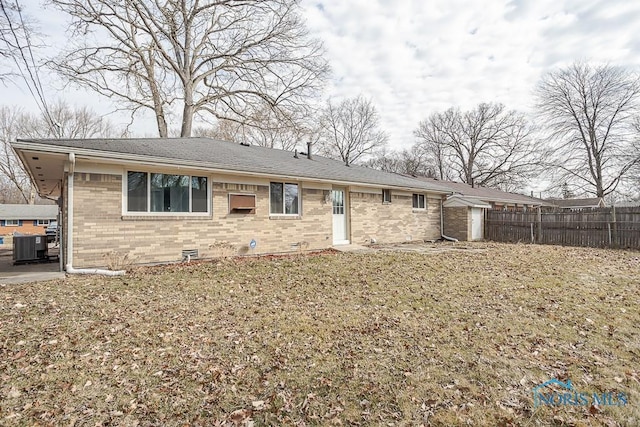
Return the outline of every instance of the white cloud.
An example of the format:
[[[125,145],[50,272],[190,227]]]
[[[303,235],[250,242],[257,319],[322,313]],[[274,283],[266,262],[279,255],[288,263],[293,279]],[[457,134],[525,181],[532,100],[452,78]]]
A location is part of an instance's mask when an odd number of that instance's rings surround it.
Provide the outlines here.
[[[623,0],[488,0],[302,0],[302,5],[311,33],[324,41],[333,71],[332,79],[327,86],[326,95],[337,100],[361,94],[371,98],[377,107],[385,129],[390,135],[392,148],[409,147],[413,142],[413,129],[431,113],[455,106],[470,108],[481,102],[501,102],[512,108],[527,111],[532,110],[532,92],[541,74],[555,67],[564,66],[578,59],[637,67],[640,63],[640,42],[635,29],[640,19],[640,2]],[[38,0],[23,0],[28,12],[39,20],[42,33],[46,35],[52,50],[64,44],[64,17],[50,9],[40,14]],[[113,109],[109,102],[96,96],[61,88],[59,81],[49,95],[53,98],[63,97],[78,104],[88,103],[98,111],[106,113]],[[33,109],[27,92],[8,87],[0,89],[1,103],[17,103]],[[139,121],[135,129],[140,134],[153,134],[153,119]],[[127,121],[125,116],[113,116],[114,120]]]
[[[328,88],[328,95],[338,99],[362,94],[372,98],[380,113],[383,125],[391,137],[391,143],[394,148],[408,147],[413,141],[412,133],[419,121],[433,112],[456,106],[470,108],[479,103],[490,101],[501,102],[512,108],[529,112],[532,108],[532,91],[543,72],[582,59],[632,66],[638,66],[640,46],[635,37],[635,26],[640,16],[640,3],[621,1],[554,0],[530,1],[523,0],[478,2],[469,0],[406,1],[374,0],[362,1],[324,0],[302,0],[311,33],[324,41],[334,73],[334,78]]]

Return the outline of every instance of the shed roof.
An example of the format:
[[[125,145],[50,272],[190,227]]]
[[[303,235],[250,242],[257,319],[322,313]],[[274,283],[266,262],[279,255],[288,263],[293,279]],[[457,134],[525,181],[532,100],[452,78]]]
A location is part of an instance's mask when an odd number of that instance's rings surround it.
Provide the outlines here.
[[[58,205],[44,205],[22,204],[0,204],[0,219],[5,220],[51,220],[56,219],[58,212]]]
[[[451,192],[436,182],[419,180],[414,178],[355,165],[346,166],[343,162],[330,159],[314,154],[311,159],[300,153],[296,159],[293,152],[256,146],[248,146],[230,142],[207,138],[141,138],[139,139],[21,139],[12,144],[18,153],[27,153],[20,158],[31,167],[32,154],[38,152],[67,154],[72,152],[78,157],[130,160],[194,167],[221,172],[233,172],[328,181],[339,183],[351,183],[372,184],[384,187],[395,187],[416,189],[444,194]]]
[[[455,194],[450,196],[449,196],[445,202],[443,202],[443,207],[468,207],[475,208],[490,209],[491,205],[487,203],[481,201],[476,198],[472,198],[466,197],[459,195]]]

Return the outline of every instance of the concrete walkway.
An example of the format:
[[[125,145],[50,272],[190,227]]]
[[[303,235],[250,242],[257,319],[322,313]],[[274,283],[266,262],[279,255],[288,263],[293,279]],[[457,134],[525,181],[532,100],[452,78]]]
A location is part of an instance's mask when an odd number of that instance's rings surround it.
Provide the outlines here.
[[[4,285],[9,284],[28,283],[32,282],[52,280],[65,278],[65,273],[59,271],[59,261],[44,263],[37,263],[17,265],[13,265],[12,248],[0,247],[0,284]],[[55,256],[59,253],[57,248],[50,246],[49,251],[49,256]]]
[[[2,273],[0,273],[0,285],[4,285],[37,282],[61,279],[63,279],[66,277],[64,272],[42,272],[40,273],[23,273],[12,276],[6,276]]]

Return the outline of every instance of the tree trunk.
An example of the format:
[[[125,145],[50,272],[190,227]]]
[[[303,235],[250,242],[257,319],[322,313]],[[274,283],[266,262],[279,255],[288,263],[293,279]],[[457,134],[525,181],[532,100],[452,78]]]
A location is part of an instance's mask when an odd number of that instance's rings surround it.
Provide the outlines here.
[[[161,107],[160,106],[160,111],[156,111],[156,118],[158,127],[159,137],[162,138],[167,138],[168,136],[168,129],[166,121]]]
[[[183,110],[183,115],[181,131],[181,137],[191,137],[194,111],[193,105],[189,102],[185,102]]]

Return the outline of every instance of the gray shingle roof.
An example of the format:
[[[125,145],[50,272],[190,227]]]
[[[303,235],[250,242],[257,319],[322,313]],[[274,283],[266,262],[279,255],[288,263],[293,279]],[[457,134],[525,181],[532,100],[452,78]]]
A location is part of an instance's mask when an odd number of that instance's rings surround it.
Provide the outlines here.
[[[40,205],[18,204],[0,204],[0,220],[51,220],[56,219],[58,212],[58,205]]]
[[[460,194],[464,196],[477,198],[487,202],[512,203],[534,205],[552,205],[544,200],[516,193],[507,192],[496,189],[484,187],[473,187],[468,184],[450,181],[439,181],[432,178],[418,178],[422,180],[435,182],[454,193]]]
[[[315,155],[310,159],[303,155],[296,159],[293,152],[256,146],[246,146],[230,142],[206,138],[142,138],[140,139],[87,139],[65,140],[42,140],[22,139],[17,141],[41,145],[62,148],[66,151],[87,150],[97,157],[106,153],[124,158],[133,157],[143,160],[156,161],[160,160],[169,164],[190,165],[215,170],[236,171],[272,175],[327,180],[335,182],[373,184],[385,187],[398,187],[427,190],[444,193],[450,192],[435,182],[421,181],[413,178],[354,165],[347,166],[342,162]]]

